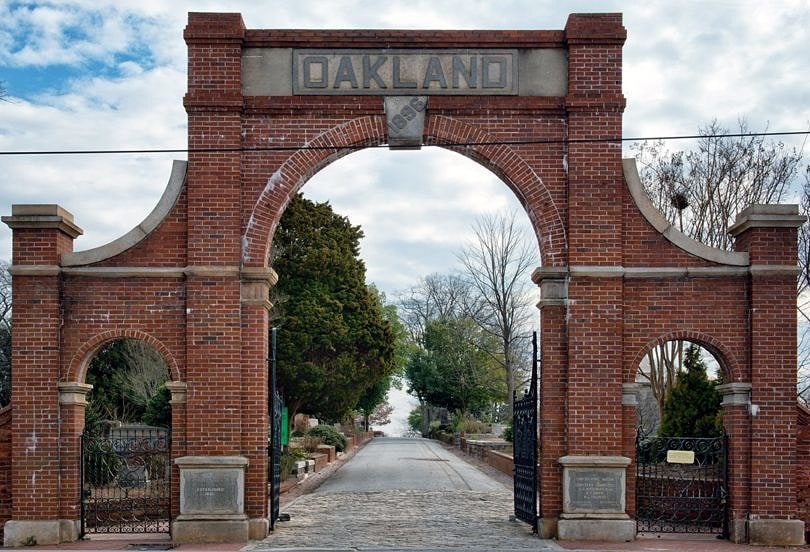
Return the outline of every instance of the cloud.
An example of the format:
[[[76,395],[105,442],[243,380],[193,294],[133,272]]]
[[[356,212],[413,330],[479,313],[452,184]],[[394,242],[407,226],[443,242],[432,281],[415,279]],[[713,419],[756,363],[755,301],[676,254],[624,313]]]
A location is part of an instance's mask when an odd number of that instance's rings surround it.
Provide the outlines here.
[[[804,1],[711,3],[695,0],[672,2],[658,0],[630,5],[617,0],[558,2],[535,0],[492,2],[477,0],[378,2],[370,0],[307,0],[261,4],[250,1],[203,0],[170,2],[147,0],[126,4],[110,0],[74,0],[55,2],[0,2],[0,65],[9,68],[7,80],[45,71],[52,81],[25,89],[12,104],[0,104],[0,150],[184,148],[186,116],[181,103],[185,88],[186,47],[182,35],[189,11],[239,11],[249,28],[363,28],[562,29],[570,12],[623,11],[628,37],[624,50],[625,136],[691,134],[715,116],[732,128],[738,116],[747,116],[752,128],[801,130],[810,124],[810,61],[806,56],[810,10]],[[449,252],[469,235],[469,224],[477,214],[518,207],[513,193],[494,175],[461,155],[434,148],[415,152],[361,151],[338,161],[317,174],[302,190],[330,202],[366,231],[363,249],[370,272],[393,282],[412,275],[421,276],[454,262]],[[137,224],[152,209],[163,190],[173,158],[183,154],[135,156],[3,157],[0,184],[1,210],[7,215],[13,202],[59,203],[72,211],[87,234],[76,242],[79,249],[111,241]],[[0,225],[0,259],[10,256],[10,231]]]

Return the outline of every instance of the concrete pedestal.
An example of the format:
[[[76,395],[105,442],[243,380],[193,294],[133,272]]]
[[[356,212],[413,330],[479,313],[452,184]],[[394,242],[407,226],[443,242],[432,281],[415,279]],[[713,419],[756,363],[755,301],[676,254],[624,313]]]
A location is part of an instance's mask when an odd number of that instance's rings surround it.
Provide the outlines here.
[[[180,469],[180,514],[172,525],[172,533],[173,541],[179,543],[208,543],[245,542],[249,539],[250,523],[244,512],[244,476],[248,463],[247,458],[235,456],[206,457],[200,456],[187,456],[174,460]]]
[[[79,537],[79,522],[70,520],[9,520],[4,525],[4,532],[3,547],[13,547],[39,545],[50,545],[77,541]]]
[[[748,521],[748,543],[752,545],[773,546],[799,546],[805,544],[805,525],[803,521],[799,520],[773,519],[752,519]]]
[[[636,525],[625,512],[626,492],[626,470],[630,463],[630,459],[622,456],[566,456],[559,459],[559,463],[563,466],[563,511],[557,524],[557,535],[560,540],[585,540],[630,541],[635,539]]]

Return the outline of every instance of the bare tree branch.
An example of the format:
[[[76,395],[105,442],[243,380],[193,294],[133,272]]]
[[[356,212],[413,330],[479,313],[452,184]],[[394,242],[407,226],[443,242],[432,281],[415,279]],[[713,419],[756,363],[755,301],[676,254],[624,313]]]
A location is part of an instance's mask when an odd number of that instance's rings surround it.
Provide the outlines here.
[[[733,240],[727,231],[737,213],[752,204],[781,202],[793,190],[802,160],[802,151],[759,135],[733,136],[715,120],[699,130],[702,136],[693,151],[668,152],[661,142],[635,144],[641,177],[649,196],[660,211],[685,234],[708,245],[727,250],[732,250]],[[640,376],[649,380],[656,400],[662,405],[674,384],[674,378],[681,366],[680,357],[674,359],[667,343],[647,355],[650,373],[645,375],[639,366]],[[805,223],[799,234],[799,260],[800,274],[797,286],[799,315],[808,318],[801,307],[802,295],[810,290],[810,231]],[[810,177],[806,171],[802,208],[803,213],[810,214]],[[745,119],[738,122],[740,134],[750,134]],[[800,338],[800,347],[810,345],[810,340]],[[801,375],[802,362],[798,367]],[[800,354],[801,359],[809,356]],[[809,325],[803,331],[810,331]]]
[[[531,290],[529,272],[540,263],[537,252],[530,244],[526,232],[522,231],[517,222],[518,214],[514,211],[505,215],[483,216],[473,225],[474,241],[459,254],[459,258],[465,269],[465,274],[473,293],[475,309],[467,312],[480,328],[497,339],[499,346],[496,356],[503,368],[507,386],[507,396],[511,398],[515,391],[521,359],[526,358],[520,351],[526,348],[525,336],[531,331]],[[511,418],[511,407],[506,414]]]

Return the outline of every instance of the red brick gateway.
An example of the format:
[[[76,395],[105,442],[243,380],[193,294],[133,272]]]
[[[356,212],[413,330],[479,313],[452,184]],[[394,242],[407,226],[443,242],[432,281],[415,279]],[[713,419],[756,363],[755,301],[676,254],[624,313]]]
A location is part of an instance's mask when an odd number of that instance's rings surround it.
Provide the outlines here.
[[[73,253],[73,240],[81,231],[68,211],[56,205],[17,205],[2,220],[13,229],[13,351],[11,511],[5,526],[5,544],[18,544],[31,535],[41,544],[76,539],[79,516],[79,437],[84,429],[87,364],[102,345],[119,338],[142,339],[158,349],[170,367],[172,383],[173,537],[177,542],[258,539],[267,536],[267,370],[268,292],[277,279],[267,257],[278,220],[291,197],[327,164],[364,147],[388,144],[393,148],[444,147],[472,159],[498,175],[520,200],[535,228],[542,262],[532,277],[542,291],[540,333],[542,345],[539,478],[540,536],[566,538],[634,537],[635,371],[646,351],[669,339],[688,339],[712,351],[723,369],[724,422],[729,438],[730,529],[735,542],[803,543],[804,523],[796,518],[796,332],[795,295],[797,227],[803,222],[795,206],[752,206],[740,214],[730,232],[737,238],[734,252],[722,252],[692,241],[663,219],[643,192],[633,161],[622,160],[622,49],[626,34],[620,14],[572,14],[562,31],[415,31],[247,30],[240,15],[191,13],[184,35],[188,46],[188,162],[175,162],[166,192],[151,215],[131,232],[100,248]],[[585,468],[615,474],[622,487],[616,508],[585,510],[568,496],[572,475]],[[212,475],[225,480],[233,510],[201,512],[189,507],[188,488]]]

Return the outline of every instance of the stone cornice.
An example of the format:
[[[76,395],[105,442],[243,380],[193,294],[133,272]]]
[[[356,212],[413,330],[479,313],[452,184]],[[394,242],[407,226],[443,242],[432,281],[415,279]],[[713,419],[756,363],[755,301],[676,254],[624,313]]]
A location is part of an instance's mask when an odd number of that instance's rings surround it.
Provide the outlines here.
[[[735,237],[752,228],[799,228],[807,218],[799,213],[798,205],[788,204],[757,204],[748,207],[738,214],[734,224],[728,229],[728,233]]]
[[[568,267],[553,267],[549,269],[541,268],[536,269],[532,275],[533,282],[540,286],[549,282],[569,278],[613,278],[636,279],[668,279],[744,277],[749,275],[759,277],[773,276],[780,277],[796,277],[798,267],[791,265],[755,265],[746,267],[728,266],[690,267],[636,267],[575,265]]]
[[[56,265],[13,265],[8,268],[9,273],[13,276],[36,276],[41,277],[58,276],[61,272],[61,268]]]
[[[746,267],[724,266],[694,267],[636,267],[575,265],[568,267],[540,267],[533,272],[532,281],[540,286],[569,278],[669,279],[742,277],[749,275],[759,277],[775,276],[780,277],[795,277],[799,268],[793,265],[755,265]],[[54,265],[12,265],[8,271],[14,276],[55,276],[60,275],[105,278],[157,278],[212,277],[239,277],[244,282],[263,283],[271,288],[277,282],[278,276],[272,268],[240,268],[236,266],[204,266],[194,265],[183,267],[61,267]]]
[[[0,217],[0,220],[8,225],[12,230],[19,229],[56,229],[74,239],[84,232],[74,223],[72,214],[57,204],[18,204],[12,206],[12,215]]]
[[[277,282],[278,276],[272,268],[241,268],[237,266],[209,266],[193,265],[182,267],[157,267],[135,266],[111,267],[62,267],[55,265],[14,265],[9,268],[9,272],[14,276],[57,276],[61,275],[94,278],[170,278],[181,279],[187,277],[196,277],[200,278],[213,277],[240,278],[245,282],[259,283],[271,287]]]

